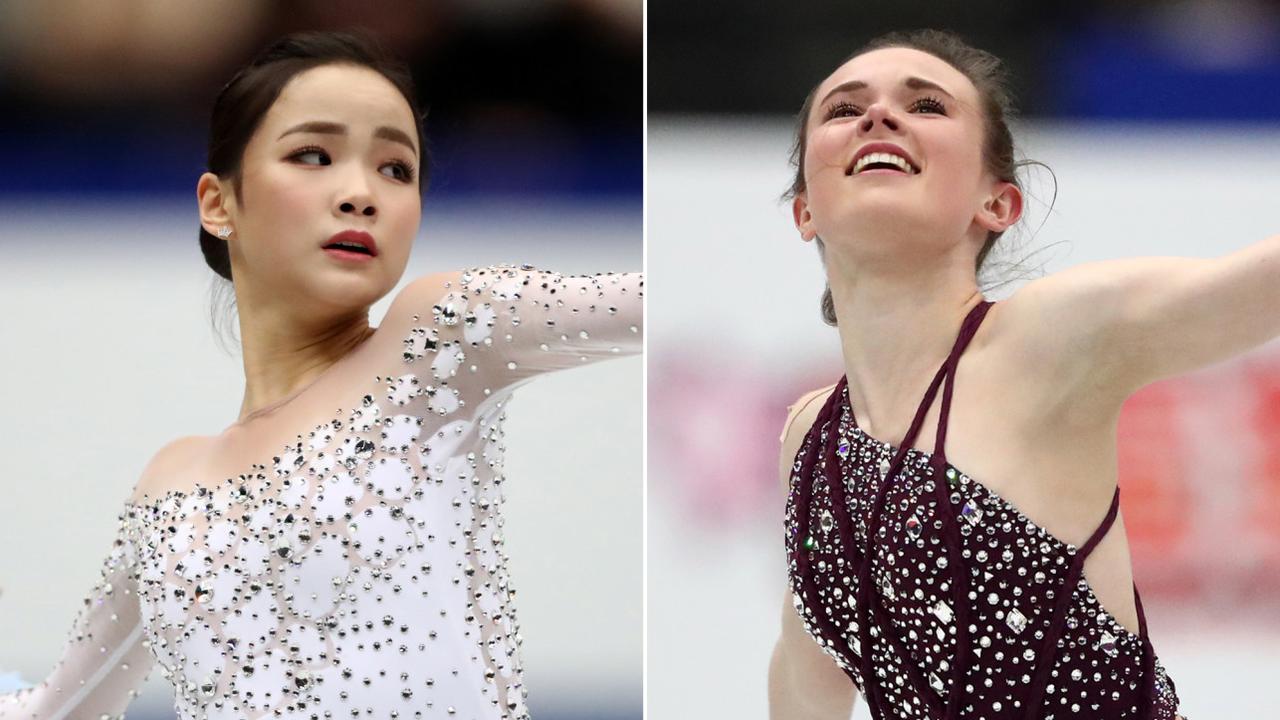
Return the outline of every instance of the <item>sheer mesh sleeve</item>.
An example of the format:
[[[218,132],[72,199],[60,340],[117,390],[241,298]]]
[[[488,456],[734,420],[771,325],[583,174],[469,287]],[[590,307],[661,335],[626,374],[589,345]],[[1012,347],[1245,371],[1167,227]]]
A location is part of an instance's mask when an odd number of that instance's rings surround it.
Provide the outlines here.
[[[0,696],[0,720],[41,720],[121,717],[152,667],[152,656],[145,644],[137,591],[138,515],[133,504],[126,504],[119,516],[115,538],[103,565],[99,582],[94,586],[77,616],[59,661],[45,679],[37,685]]]
[[[418,314],[417,342],[407,342],[407,358],[435,351],[437,365],[445,364],[458,385],[469,375],[481,379],[489,393],[523,382],[539,374],[640,352],[642,343],[643,273],[600,273],[588,275],[567,275],[526,266],[515,267],[502,265],[423,277],[409,291],[414,301],[400,304]]]

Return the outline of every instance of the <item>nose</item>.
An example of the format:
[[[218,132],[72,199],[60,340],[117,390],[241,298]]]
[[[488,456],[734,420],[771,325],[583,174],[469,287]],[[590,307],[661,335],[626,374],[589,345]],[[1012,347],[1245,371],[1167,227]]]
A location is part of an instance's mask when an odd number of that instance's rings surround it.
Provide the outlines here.
[[[345,214],[356,213],[371,217],[376,214],[376,209],[369,179],[362,168],[357,163],[353,174],[349,170],[343,179],[346,189],[339,206],[341,212]]]
[[[886,104],[880,102],[876,102],[869,107],[860,120],[859,125],[859,129],[863,134],[872,131],[877,123],[880,123],[890,130],[894,131],[898,130],[898,122],[890,113]]]
[[[367,216],[374,216],[376,213],[376,208],[372,205],[363,200],[357,201],[345,201],[341,203],[340,208],[343,213],[351,213],[356,212],[357,207],[361,207],[360,214]]]

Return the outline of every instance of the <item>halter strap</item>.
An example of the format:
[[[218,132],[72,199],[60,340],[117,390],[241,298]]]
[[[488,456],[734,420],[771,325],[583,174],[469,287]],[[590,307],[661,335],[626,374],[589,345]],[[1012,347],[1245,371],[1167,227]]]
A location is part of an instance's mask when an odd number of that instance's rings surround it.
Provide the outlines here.
[[[958,359],[976,332],[992,302],[984,300],[970,310],[964,319],[950,353],[936,374],[917,409],[911,425],[881,482],[872,507],[867,532],[868,546],[872,534],[880,525],[880,517],[892,478],[897,474],[921,427],[925,416],[943,379],[948,380],[939,421],[939,431],[934,459],[942,459],[936,453],[945,437],[946,416],[949,411],[951,382]],[[869,618],[878,612],[878,597],[871,592],[873,555],[867,553],[858,565],[858,601],[855,608],[859,633],[861,669],[864,678],[872,677],[871,657],[872,647]],[[967,581],[959,553],[958,529],[952,517],[951,525],[957,537],[951,548],[952,590],[953,605],[963,614],[966,597],[960,593],[962,587],[967,588]],[[967,653],[957,652],[952,669],[952,690],[948,698],[946,718],[957,717],[961,688],[959,682],[968,663]],[[884,716],[878,689],[871,681],[866,680],[868,702],[880,715]],[[967,626],[959,615],[958,642],[967,639]]]
[[[935,500],[943,523],[942,541],[948,553],[949,567],[951,567],[952,605],[955,609],[957,654],[953,659],[945,716],[949,720],[957,719],[963,698],[964,680],[971,663],[971,656],[961,649],[969,647],[970,606],[968,600],[970,577],[963,558],[963,540],[956,515],[951,510],[945,452],[945,439],[959,353],[956,353],[947,369],[935,443],[934,453],[931,457]],[[985,316],[987,305],[972,324],[967,327],[967,335],[963,332],[958,346],[962,352]]]
[[[984,301],[972,309],[962,325],[959,336],[944,368],[947,374],[935,441],[934,455],[945,463],[945,438],[948,425],[955,373],[959,358],[974,336],[994,301]],[[926,404],[931,402],[932,396],[926,396]]]
[[[834,453],[839,432],[839,410],[847,389],[847,377],[842,377],[823,405],[806,436],[795,477],[798,485],[795,512],[805,520],[798,528],[802,536],[792,539],[798,550],[796,560],[796,570],[804,593],[811,598],[819,598],[816,579],[811,567],[811,553],[817,547],[809,544],[814,526],[812,496],[815,480],[815,468],[821,463],[832,501],[836,530],[853,564],[859,563],[862,554],[852,537],[852,527],[845,498],[843,477]],[[831,639],[843,637],[845,630],[835,626],[822,611],[814,611],[812,615],[823,636]],[[874,686],[869,676],[863,675],[863,686],[873,713],[880,717],[873,694]],[[850,668],[847,672],[853,679],[853,672]]]
[[[1080,550],[1075,553],[1068,568],[1061,592],[1055,601],[1049,626],[1037,655],[1038,665],[1031,687],[1031,693],[1024,716],[1027,720],[1033,720],[1043,713],[1043,697],[1049,673],[1054,664],[1056,646],[1061,637],[1068,608],[1076,586],[1082,574],[1084,562],[1112,525],[1117,515],[1119,506],[1119,490],[1118,485],[1106,516]]]
[[[1154,706],[1157,695],[1155,672],[1155,652],[1149,637],[1148,626],[1142,602],[1135,582],[1134,587],[1135,604],[1139,622],[1139,633],[1143,646],[1143,692],[1141,700],[1140,717],[1145,718],[1154,718]]]

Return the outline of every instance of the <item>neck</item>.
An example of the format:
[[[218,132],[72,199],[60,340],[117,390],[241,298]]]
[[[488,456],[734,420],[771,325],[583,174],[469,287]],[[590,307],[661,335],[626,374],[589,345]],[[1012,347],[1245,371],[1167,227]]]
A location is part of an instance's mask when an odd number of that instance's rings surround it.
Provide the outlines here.
[[[904,437],[918,405],[933,378],[950,353],[965,314],[984,299],[976,284],[972,255],[958,252],[936,257],[925,263],[914,257],[911,263],[846,258],[828,248],[826,259],[828,280],[834,301],[850,398],[858,425],[875,438],[897,445]]]
[[[331,367],[370,337],[376,329],[369,326],[367,312],[339,318],[327,318],[322,321],[305,321],[289,313],[287,308],[266,308],[257,310],[241,306],[240,322],[245,378],[245,392],[236,425],[270,412],[287,403],[318,379]]]

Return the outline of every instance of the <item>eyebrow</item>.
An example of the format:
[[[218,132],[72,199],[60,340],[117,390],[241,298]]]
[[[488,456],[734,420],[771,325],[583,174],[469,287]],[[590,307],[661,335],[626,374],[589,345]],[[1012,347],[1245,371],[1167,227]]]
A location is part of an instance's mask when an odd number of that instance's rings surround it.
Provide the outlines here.
[[[932,81],[914,76],[909,76],[903,80],[903,85],[912,90],[929,89],[939,91],[955,100],[954,96],[944,88]],[[819,104],[823,104],[833,95],[843,92],[851,92],[868,88],[866,81],[856,80],[851,80],[837,86],[827,93]]]
[[[288,129],[279,136],[278,140],[290,134],[297,133],[309,133],[347,135],[347,128],[345,124],[327,121],[307,121]],[[390,126],[379,126],[373,133],[374,137],[387,140],[405,145],[416,154],[417,150],[411,138],[401,130]]]

